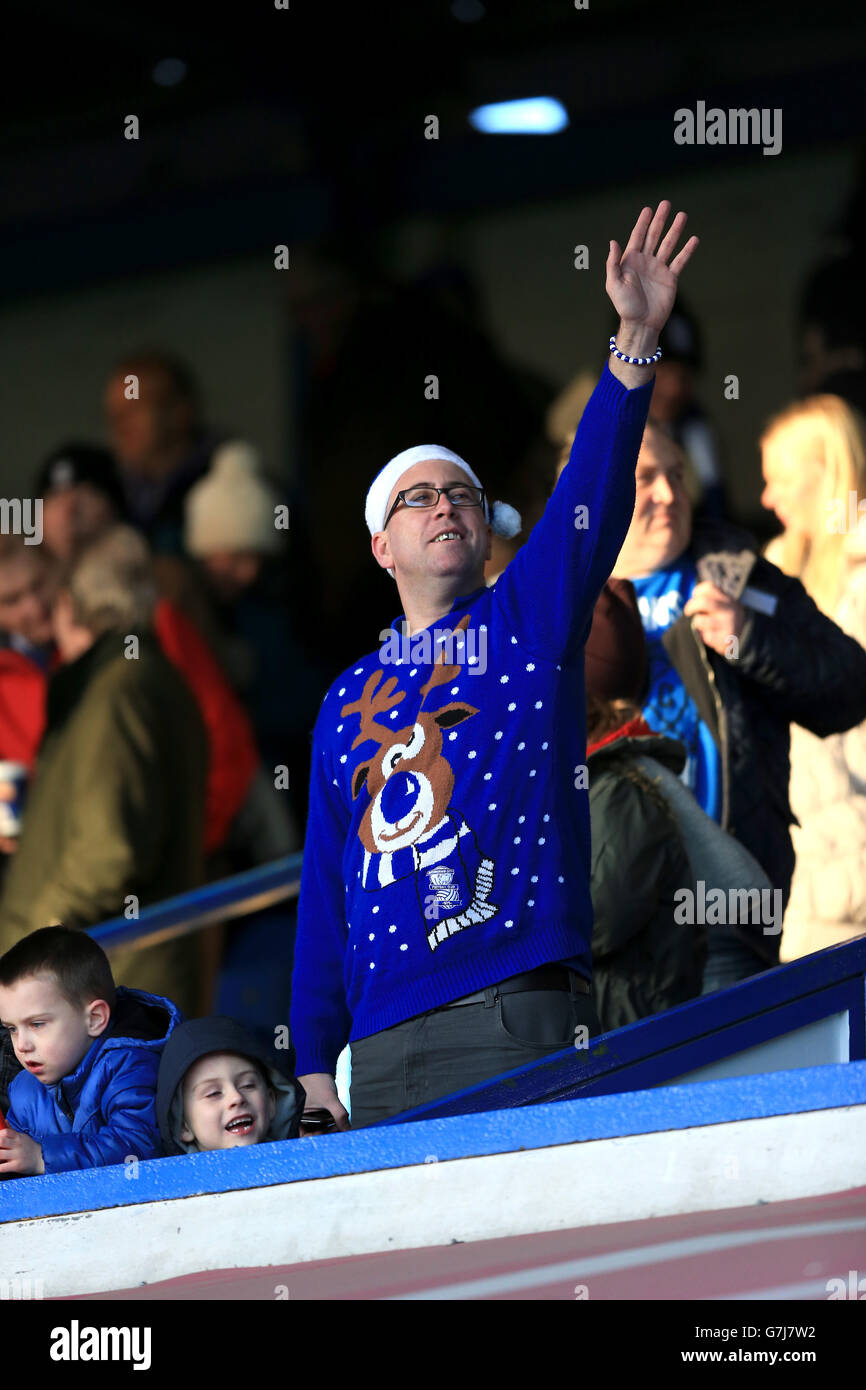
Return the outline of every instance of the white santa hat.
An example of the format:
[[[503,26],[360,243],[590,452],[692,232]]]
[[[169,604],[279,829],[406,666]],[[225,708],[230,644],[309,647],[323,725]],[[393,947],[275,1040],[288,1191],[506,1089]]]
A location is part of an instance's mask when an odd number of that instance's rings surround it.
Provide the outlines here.
[[[365,519],[371,536],[384,529],[387,505],[392,489],[403,473],[416,463],[427,461],[442,461],[451,463],[462,469],[479,489],[483,485],[468,464],[454,452],[437,445],[420,445],[405,450],[390,460],[382,469],[369,489],[366,500]],[[485,495],[483,506],[485,518],[495,533],[506,538],[512,538],[521,532],[522,520],[517,510],[505,502],[495,501],[491,510]],[[388,569],[388,573],[395,578],[393,569]]]

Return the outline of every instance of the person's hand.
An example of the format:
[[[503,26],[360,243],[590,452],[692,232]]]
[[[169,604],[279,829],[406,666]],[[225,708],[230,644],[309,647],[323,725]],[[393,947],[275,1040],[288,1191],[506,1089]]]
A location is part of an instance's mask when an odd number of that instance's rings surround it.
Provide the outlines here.
[[[696,585],[683,610],[684,615],[693,620],[693,626],[708,647],[729,659],[735,659],[738,654],[737,647],[731,640],[740,638],[745,619],[745,609],[741,603],[732,599],[709,581],[704,581]]]
[[[41,1146],[27,1135],[7,1127],[0,1131],[0,1176],[19,1175],[41,1175],[45,1172]]]
[[[606,267],[606,291],[620,317],[624,337],[629,337],[625,330],[643,330],[643,337],[657,337],[673,309],[679,275],[699,244],[697,236],[691,236],[676,256],[670,260],[687,221],[686,213],[679,212],[659,246],[659,241],[671,207],[670,201],[662,200],[654,215],[651,207],[645,207],[636,222],[623,254],[616,240],[611,241]],[[618,333],[617,342],[621,350],[633,355],[646,355],[632,352],[630,347],[621,342]]]
[[[339,1100],[334,1077],[326,1072],[322,1074],[308,1074],[297,1078],[306,1093],[305,1108],[310,1110],[324,1108],[335,1117],[337,1130],[347,1130],[351,1128],[348,1113]],[[307,1137],[321,1131],[308,1131],[301,1122],[300,1137]]]

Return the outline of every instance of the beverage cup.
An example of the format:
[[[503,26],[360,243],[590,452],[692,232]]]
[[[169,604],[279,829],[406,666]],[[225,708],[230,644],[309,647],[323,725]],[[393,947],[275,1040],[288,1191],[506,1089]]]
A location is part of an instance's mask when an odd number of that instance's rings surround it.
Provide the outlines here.
[[[28,770],[25,764],[11,761],[0,761],[0,783],[9,784],[14,790],[13,800],[0,800],[0,837],[16,837],[20,835],[28,780]]]

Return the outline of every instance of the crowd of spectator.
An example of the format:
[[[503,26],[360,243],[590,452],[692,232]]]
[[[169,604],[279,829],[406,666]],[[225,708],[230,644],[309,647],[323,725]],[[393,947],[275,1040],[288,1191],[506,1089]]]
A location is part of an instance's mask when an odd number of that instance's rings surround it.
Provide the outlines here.
[[[113,363],[104,390],[106,442],[68,440],[32,474],[42,539],[0,535],[0,802],[23,799],[8,769],[23,768],[24,797],[16,827],[0,836],[0,1176],[22,1175],[317,1133],[317,1116],[349,1126],[348,1094],[337,1095],[336,1054],[365,1020],[351,1047],[354,1123],[367,1123],[565,1046],[577,1018],[590,1033],[619,1027],[866,932],[866,373],[862,321],[845,304],[846,262],[823,264],[809,280],[801,304],[800,398],[773,417],[760,438],[762,504],[781,531],[764,549],[728,516],[725,467],[711,419],[699,399],[702,333],[666,278],[659,215],[608,265],[622,365],[581,375],[558,397],[494,348],[470,282],[452,266],[409,289],[364,285],[347,269],[329,283],[329,314],[321,302],[296,306],[308,336],[306,461],[297,500],[264,467],[254,443],[208,425],[194,372],[167,352],[142,349]],[[470,962],[471,932],[494,913],[510,868],[487,848],[467,790],[457,812],[443,728],[466,724],[483,744],[488,713],[475,708],[473,683],[430,716],[428,694],[440,681],[431,667],[413,734],[377,719],[376,655],[368,652],[397,606],[394,577],[411,632],[487,596],[522,652],[561,670],[581,743],[585,707],[585,828],[579,810],[555,829],[579,859],[585,829],[592,929],[585,955],[564,929],[536,949],[525,935],[480,972]],[[112,951],[109,961],[82,929],[306,846],[293,988],[299,1078],[232,1020],[208,1018],[220,964],[220,933]],[[552,528],[581,468],[634,472],[634,510],[598,489],[607,546],[620,535],[602,574],[556,561]],[[410,925],[408,898],[385,910],[385,945],[372,944],[376,894],[418,873],[446,921]],[[462,392],[417,396],[424,374],[410,326],[426,325]],[[682,906],[716,888],[764,905],[736,921],[697,918]],[[375,993],[389,931],[415,979],[389,995]],[[574,584],[556,632],[536,607],[533,585]],[[134,1114],[100,1127],[94,1117],[130,1069]],[[426,834],[397,840],[430,786]],[[499,800],[509,805],[514,762],[490,763]],[[400,748],[383,784],[367,747]],[[460,453],[425,444],[384,459],[417,437],[445,437]],[[72,1075],[80,1098],[65,1115],[57,1086]],[[355,874],[343,852],[355,832],[364,854]],[[495,1005],[497,1047],[475,1025]],[[429,1064],[417,1090],[390,1077]],[[629,345],[663,354],[652,375]],[[619,278],[630,254],[644,297]],[[455,826],[454,853],[433,837],[438,826]],[[524,524],[492,492],[519,502]]]

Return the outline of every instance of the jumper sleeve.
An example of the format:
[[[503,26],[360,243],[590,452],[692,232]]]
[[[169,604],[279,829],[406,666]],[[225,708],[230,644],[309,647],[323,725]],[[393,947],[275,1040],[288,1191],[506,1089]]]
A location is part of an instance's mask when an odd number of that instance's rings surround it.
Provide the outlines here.
[[[344,962],[348,936],[346,916],[343,858],[350,830],[350,815],[333,775],[325,731],[333,718],[326,698],[314,734],[308,817],[298,912],[292,987],[291,1036],[297,1054],[296,1073],[301,1076],[316,1073],[335,1073],[337,1059],[348,1039],[351,1023],[345,995]]]
[[[635,468],[652,392],[652,377],[646,385],[629,391],[612,375],[607,364],[579,423],[569,460],[537,525],[496,583],[495,592],[512,633],[523,647],[540,657],[559,662],[575,653],[586,637],[596,600],[615,563],[632,518],[635,498]]]

